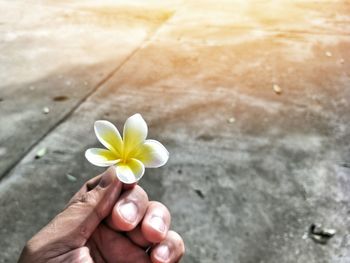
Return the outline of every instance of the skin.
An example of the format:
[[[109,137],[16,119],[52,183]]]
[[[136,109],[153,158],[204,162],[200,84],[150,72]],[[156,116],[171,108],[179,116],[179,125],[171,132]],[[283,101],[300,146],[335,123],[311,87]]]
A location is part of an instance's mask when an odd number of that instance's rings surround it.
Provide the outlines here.
[[[56,263],[60,262],[77,263],[93,263],[116,262],[125,263],[129,262],[138,263],[151,262],[155,263],[172,262],[179,262],[185,251],[184,243],[180,235],[170,229],[171,217],[169,210],[161,203],[149,200],[146,192],[139,185],[123,185],[115,175],[115,170],[112,166],[102,174],[88,181],[73,197],[62,212],[55,217],[52,221],[29,240],[24,248],[18,263]]]

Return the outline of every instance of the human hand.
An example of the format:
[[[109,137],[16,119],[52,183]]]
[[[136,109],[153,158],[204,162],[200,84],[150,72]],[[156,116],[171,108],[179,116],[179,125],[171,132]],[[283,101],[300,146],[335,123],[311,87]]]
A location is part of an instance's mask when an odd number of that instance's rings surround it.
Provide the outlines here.
[[[149,201],[146,193],[141,187],[137,185],[128,189],[115,177],[115,171],[112,166],[102,174],[88,181],[74,196],[63,211],[59,214],[46,226],[35,235],[26,245],[22,252],[19,263],[42,263],[47,262],[51,263],[64,262],[73,263],[128,262],[138,263],[151,262],[155,263],[170,262],[179,262],[185,251],[183,240],[176,232],[169,230],[170,226],[171,216],[167,208],[159,202]]]

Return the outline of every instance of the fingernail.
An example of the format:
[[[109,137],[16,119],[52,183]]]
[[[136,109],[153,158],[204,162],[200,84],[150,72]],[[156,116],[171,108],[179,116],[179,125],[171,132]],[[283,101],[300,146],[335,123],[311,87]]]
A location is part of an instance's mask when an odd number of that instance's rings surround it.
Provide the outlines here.
[[[169,259],[170,253],[170,251],[167,245],[161,245],[161,246],[157,248],[156,253],[156,257],[161,260],[165,261]]]
[[[166,228],[165,224],[162,218],[158,216],[154,216],[150,219],[150,223],[152,227],[158,231],[163,232],[165,232]]]
[[[131,223],[135,222],[137,218],[138,211],[138,207],[132,202],[127,202],[120,204],[118,207],[118,211],[121,216],[127,221]]]
[[[112,172],[107,170],[102,176],[100,182],[99,181],[99,185],[101,188],[105,188],[111,184],[113,180],[114,176]]]

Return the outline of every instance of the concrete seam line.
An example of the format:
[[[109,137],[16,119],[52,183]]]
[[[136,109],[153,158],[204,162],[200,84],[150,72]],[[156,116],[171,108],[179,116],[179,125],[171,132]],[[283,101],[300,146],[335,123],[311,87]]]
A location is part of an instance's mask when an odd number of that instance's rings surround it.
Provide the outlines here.
[[[148,35],[129,55],[114,69],[105,77],[95,85],[95,87],[83,97],[73,106],[71,110],[60,119],[41,136],[24,151],[17,160],[10,165],[0,176],[0,183],[10,175],[12,171],[27,155],[30,152],[43,140],[61,124],[67,120],[77,109],[95,93],[123,67],[133,57],[144,47],[145,47],[156,33],[168,23],[171,18],[175,15],[176,11],[174,11],[166,20],[148,34]]]

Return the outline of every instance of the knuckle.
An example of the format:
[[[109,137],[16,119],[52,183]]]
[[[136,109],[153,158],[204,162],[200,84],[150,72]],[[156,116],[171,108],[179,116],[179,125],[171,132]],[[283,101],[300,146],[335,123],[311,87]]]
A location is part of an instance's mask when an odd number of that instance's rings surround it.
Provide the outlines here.
[[[95,195],[91,192],[86,192],[79,196],[76,201],[78,202],[76,203],[82,203],[82,204],[95,207],[97,203],[97,200]]]
[[[103,220],[104,218],[104,211],[103,206],[100,206],[99,203],[98,199],[95,193],[93,192],[87,192],[85,193],[84,193],[79,196],[73,201],[72,206],[77,206],[82,208],[86,211],[92,211],[99,220]],[[84,228],[80,231],[84,232]]]

